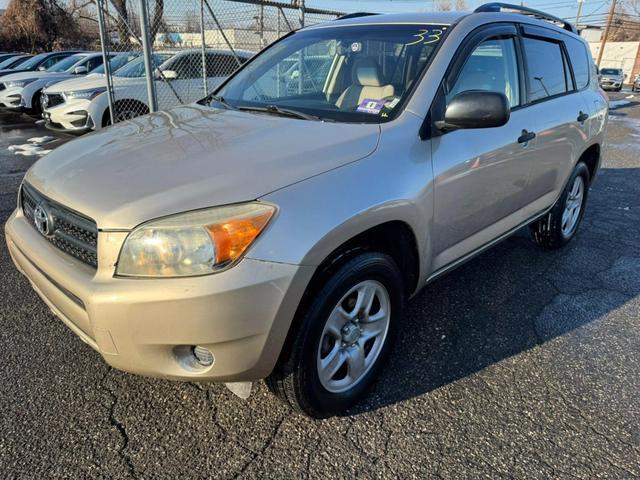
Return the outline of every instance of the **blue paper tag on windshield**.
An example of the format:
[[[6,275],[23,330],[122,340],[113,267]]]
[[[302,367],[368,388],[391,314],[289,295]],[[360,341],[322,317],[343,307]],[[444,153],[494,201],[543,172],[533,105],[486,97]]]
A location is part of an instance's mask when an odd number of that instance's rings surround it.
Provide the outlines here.
[[[368,99],[364,99],[360,105],[358,106],[357,111],[359,112],[377,115],[384,108],[385,102],[384,100]]]

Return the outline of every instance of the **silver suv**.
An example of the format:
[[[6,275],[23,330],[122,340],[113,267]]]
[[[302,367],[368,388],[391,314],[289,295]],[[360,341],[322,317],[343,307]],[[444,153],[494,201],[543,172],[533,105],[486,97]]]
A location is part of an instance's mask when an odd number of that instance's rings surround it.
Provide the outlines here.
[[[116,369],[170,379],[224,382],[238,394],[248,394],[252,381],[265,378],[270,388],[293,407],[317,418],[343,411],[359,398],[378,374],[401,324],[404,303],[428,283],[528,225],[534,242],[546,249],[562,248],[575,236],[585,209],[589,189],[600,164],[608,112],[586,43],[562,20],[519,7],[490,4],[469,13],[356,15],[290,33],[247,63],[209,97],[197,103],[127,121],[64,145],[35,163],[22,182],[18,207],[6,224],[6,237],[13,260],[56,315]]]
[[[624,81],[626,77],[622,69],[618,68],[602,68],[599,72],[601,78],[600,85],[602,89],[607,90],[621,91],[623,87]]]

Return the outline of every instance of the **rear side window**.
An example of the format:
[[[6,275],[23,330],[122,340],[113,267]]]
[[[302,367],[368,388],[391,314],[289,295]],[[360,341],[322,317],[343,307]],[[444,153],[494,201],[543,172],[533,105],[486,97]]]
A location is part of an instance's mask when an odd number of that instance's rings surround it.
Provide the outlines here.
[[[529,93],[529,101],[531,102],[567,92],[567,84],[571,84],[566,77],[566,68],[560,44],[538,39],[524,37],[523,42],[526,58]]]
[[[577,89],[583,89],[588,85],[589,81],[590,59],[585,46],[582,42],[573,38],[566,38],[565,43],[573,69]]]

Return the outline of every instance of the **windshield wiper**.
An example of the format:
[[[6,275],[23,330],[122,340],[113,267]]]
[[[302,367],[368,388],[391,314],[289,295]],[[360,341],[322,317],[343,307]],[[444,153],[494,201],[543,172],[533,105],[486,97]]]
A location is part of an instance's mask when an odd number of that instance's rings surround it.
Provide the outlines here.
[[[283,108],[276,105],[268,105],[264,107],[256,106],[239,106],[237,110],[248,111],[263,112],[268,113],[275,114],[308,120],[319,121],[323,121],[328,120],[318,116],[314,115],[287,108]]]

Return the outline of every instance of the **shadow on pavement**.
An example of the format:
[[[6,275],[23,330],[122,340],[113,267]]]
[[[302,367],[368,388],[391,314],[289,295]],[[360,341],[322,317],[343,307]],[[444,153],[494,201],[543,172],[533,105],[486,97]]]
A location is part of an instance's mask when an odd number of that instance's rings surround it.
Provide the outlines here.
[[[640,199],[636,194],[640,182],[640,168],[602,169],[591,192],[584,219],[577,236],[566,248],[556,251],[543,251],[531,242],[526,229],[456,270],[429,285],[410,302],[403,318],[398,341],[380,378],[364,401],[350,411],[350,415],[377,409],[419,396],[479,371],[493,364],[597,320],[621,306],[640,293]]]

